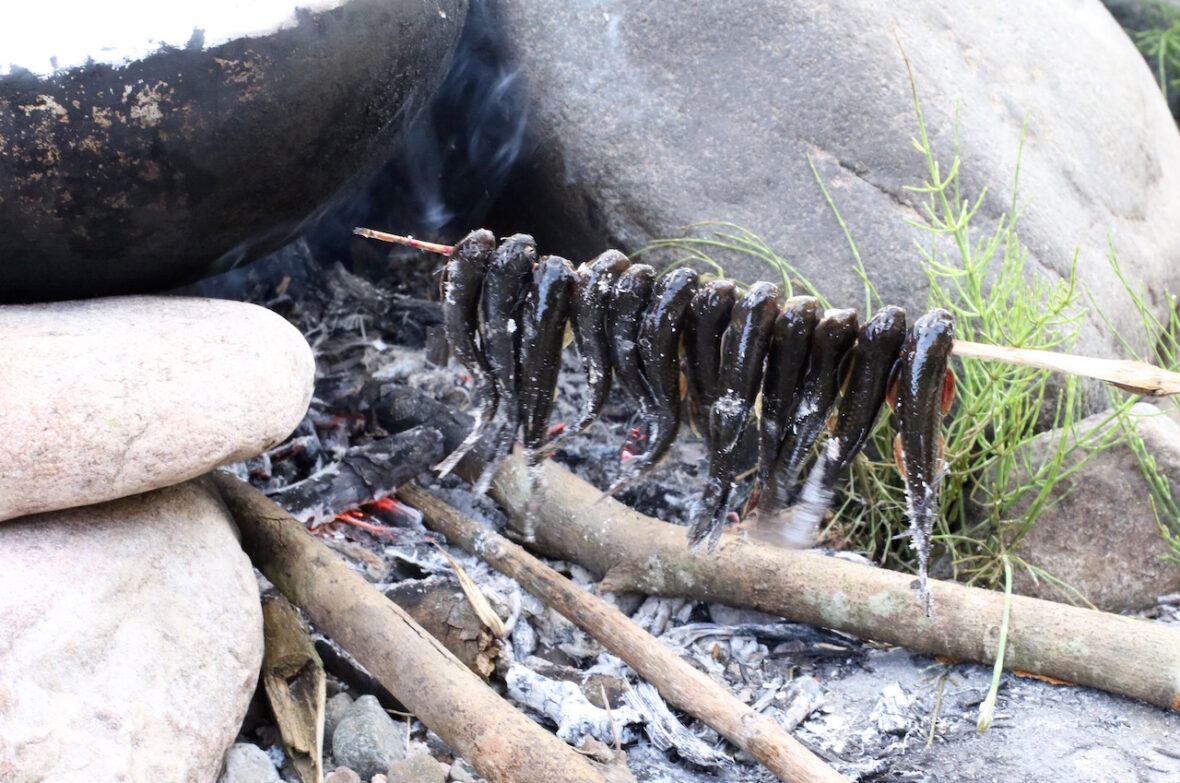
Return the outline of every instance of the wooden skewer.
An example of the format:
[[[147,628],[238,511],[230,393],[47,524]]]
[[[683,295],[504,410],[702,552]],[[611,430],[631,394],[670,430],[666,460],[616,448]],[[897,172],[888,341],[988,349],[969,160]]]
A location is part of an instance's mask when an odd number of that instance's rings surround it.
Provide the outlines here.
[[[357,235],[390,243],[399,244],[434,253],[449,256],[453,250],[453,246],[423,241],[407,236],[398,235],[361,227],[355,227],[352,232]]]
[[[956,339],[952,352],[959,356],[988,361],[995,361],[1058,371],[1105,381],[1133,393],[1156,397],[1180,394],[1180,375],[1140,361],[1103,359],[1042,350],[996,346]],[[353,232],[361,236],[404,245],[427,251],[449,256],[454,246],[420,241],[409,237],[358,227]]]
[[[955,340],[952,352],[959,356],[1053,370],[1098,379],[1115,385],[1130,392],[1150,396],[1166,396],[1180,393],[1180,374],[1168,371],[1150,364],[1138,361],[1105,359],[1041,350],[989,345],[961,340]]]

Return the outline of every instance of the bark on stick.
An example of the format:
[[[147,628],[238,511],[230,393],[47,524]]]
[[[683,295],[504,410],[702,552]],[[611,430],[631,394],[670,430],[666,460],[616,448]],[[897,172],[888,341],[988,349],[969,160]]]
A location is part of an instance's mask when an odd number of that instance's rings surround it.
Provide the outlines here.
[[[519,547],[411,483],[398,491],[403,500],[421,510],[429,527],[446,535],[449,541],[478,556],[513,579],[623,659],[674,705],[696,716],[756,758],[782,780],[802,783],[847,781],[797,741],[772,718],[756,712],[645,631],[611,605],[581,589]]]
[[[243,547],[259,569],[294,603],[304,608],[318,628],[335,639],[382,682],[401,702],[491,781],[507,783],[570,781],[578,783],[604,783],[604,776],[578,753],[510,706],[397,606],[389,601],[273,502],[239,480],[222,472],[213,478],[241,530]]]

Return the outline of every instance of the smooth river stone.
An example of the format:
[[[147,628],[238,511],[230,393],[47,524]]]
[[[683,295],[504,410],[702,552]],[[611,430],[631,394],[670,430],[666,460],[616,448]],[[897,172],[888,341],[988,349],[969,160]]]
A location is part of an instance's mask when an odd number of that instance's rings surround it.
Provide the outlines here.
[[[53,512],[0,524],[0,779],[6,783],[124,781],[214,781],[239,728],[255,686],[263,649],[263,631],[257,584],[249,560],[241,550],[233,524],[216,494],[200,480],[99,505]]]
[[[0,307],[0,387],[5,391],[0,420],[5,445],[0,451],[0,519],[100,502],[179,483],[222,465],[253,456],[281,442],[299,424],[312,394],[314,361],[309,347],[299,332],[281,317],[261,307],[230,301],[163,297],[128,297],[37,305]]]
[[[972,237],[988,236],[1015,205],[1025,274],[1057,286],[1074,271],[1096,303],[1085,311],[1077,352],[1129,359],[1113,325],[1140,355],[1151,351],[1137,310],[1108,260],[1113,249],[1132,288],[1144,287],[1149,311],[1166,321],[1171,292],[1180,291],[1180,137],[1158,85],[1134,44],[1097,0],[878,3],[868,0],[785,2],[778,0],[576,3],[559,0],[503,0],[495,4],[509,58],[528,92],[528,136],[538,142],[511,190],[529,194],[513,217],[548,251],[584,260],[611,246],[629,253],[698,221],[732,221],[757,233],[837,306],[852,307],[866,300],[845,227],[883,301],[924,312],[930,288],[919,250],[932,244],[925,230],[927,193],[913,188],[930,177],[926,160],[909,143],[919,132],[906,56],[943,177],[958,152],[963,199],[984,197],[972,221]],[[727,275],[739,280],[777,279],[780,273],[755,255],[717,252]],[[1086,385],[1088,408],[1109,402],[1098,382]],[[832,213],[818,175],[843,219]]]

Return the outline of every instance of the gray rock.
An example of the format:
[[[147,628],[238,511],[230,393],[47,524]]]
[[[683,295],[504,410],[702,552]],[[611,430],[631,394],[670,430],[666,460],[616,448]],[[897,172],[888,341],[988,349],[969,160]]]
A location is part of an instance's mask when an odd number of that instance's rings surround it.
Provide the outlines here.
[[[404,731],[398,727],[373,696],[365,695],[357,699],[352,706],[340,719],[332,735],[333,756],[337,763],[355,770],[363,780],[368,780],[374,775],[385,772],[393,762],[405,755]]]
[[[280,783],[280,777],[268,754],[256,745],[245,743],[235,743],[226,753],[223,770],[217,783]]]
[[[1161,536],[1151,504],[1150,490],[1130,446],[1121,444],[1097,453],[1068,480],[1060,482],[1051,500],[1017,550],[1018,556],[1068,583],[1101,609],[1116,611],[1144,609],[1156,605],[1157,597],[1180,589],[1180,567],[1164,558],[1169,549]],[[1138,403],[1132,410],[1138,433],[1162,474],[1170,479],[1174,496],[1180,499],[1180,424],[1150,404]],[[1063,601],[1061,593],[1043,579],[1035,582],[1026,568],[1014,568],[1014,590],[1023,594]],[[1035,466],[1052,448],[1048,432],[1035,439],[1029,452]],[[1108,414],[1101,413],[1080,421],[1077,434],[1092,433]],[[1080,449],[1066,461],[1074,465],[1090,452]],[[1023,472],[1015,480],[1024,480]]]
[[[447,779],[456,783],[474,783],[477,779],[474,770],[466,760],[461,758],[456,758],[451,765]]]
[[[326,742],[325,752],[331,752],[331,740],[336,727],[343,716],[347,713],[354,703],[353,699],[349,694],[341,692],[328,699],[325,705],[324,735]]]
[[[281,317],[261,307],[237,302],[169,297],[128,297],[89,301],[0,307],[0,377],[5,379],[5,402],[0,408],[0,429],[8,446],[0,452],[0,519],[105,501],[181,482],[225,464],[247,458],[278,444],[298,425],[310,400],[315,361],[302,335]]]
[[[42,57],[18,59],[13,47],[4,45],[0,66],[0,302],[140,292],[174,286],[207,271],[220,256],[224,267],[278,246],[324,212],[330,198],[372,174],[440,82],[466,15],[467,0],[409,3],[337,0],[277,8],[274,2],[249,10],[197,2],[174,6],[166,17],[143,17],[132,3],[118,0],[94,18],[110,25],[88,25],[82,49],[53,23],[54,8],[30,6],[21,29],[24,53],[40,43]]]
[[[51,780],[63,783],[124,780],[216,780],[224,755],[238,732],[257,681],[263,649],[262,621],[255,575],[219,498],[201,482],[188,483],[101,505],[51,513],[0,523],[0,778],[9,783]]]
[[[324,783],[363,783],[358,773],[347,767],[338,767],[324,777]]]
[[[386,776],[388,783],[446,783],[447,777],[446,768],[426,752],[418,752],[394,762],[390,767]]]
[[[808,166],[810,156],[838,206],[885,301],[923,311],[929,290],[914,243],[927,237],[905,223],[922,220],[921,196],[905,189],[926,179],[926,163],[909,142],[919,133],[909,83],[894,31],[911,61],[929,135],[946,173],[952,158],[957,108],[964,194],[989,193],[976,217],[981,236],[1011,207],[1013,178],[1025,115],[1030,116],[1019,173],[1020,232],[1030,271],[1053,280],[1067,274],[1077,248],[1078,273],[1125,336],[1143,332],[1106,259],[1110,237],[1130,280],[1145,282],[1152,308],[1164,311],[1163,285],[1180,291],[1180,138],[1142,56],[1097,0],[947,4],[928,0],[884,8],[866,0],[789,4],[770,0],[670,3],[625,0],[607,5],[544,0],[507,0],[499,5],[509,41],[530,90],[531,132],[540,142],[523,189],[538,212],[521,219],[549,251],[585,259],[609,245],[631,251],[695,221],[725,219],[746,226],[764,238],[840,306],[860,306],[865,296],[846,240]],[[1123,354],[1116,340],[1092,317],[1079,350],[1106,355]],[[747,280],[775,278],[767,267],[740,257],[729,260],[726,272]]]

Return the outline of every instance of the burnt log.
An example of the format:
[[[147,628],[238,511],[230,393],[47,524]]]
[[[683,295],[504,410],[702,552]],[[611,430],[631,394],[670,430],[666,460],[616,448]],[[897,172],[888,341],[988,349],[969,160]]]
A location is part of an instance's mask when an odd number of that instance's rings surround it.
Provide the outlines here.
[[[423,722],[472,764],[476,771],[494,783],[604,783],[604,774],[571,748],[514,709],[409,616],[306,531],[305,527],[255,489],[227,473],[217,472],[212,478],[241,531],[243,547],[258,569],[293,603],[303,608],[316,626],[334,639],[389,688],[390,692]]]
[[[778,548],[724,532],[715,553],[695,554],[688,546],[686,529],[648,517],[612,499],[601,499],[602,491],[551,461],[542,464],[540,482],[546,501],[536,506],[536,543],[529,545],[544,556],[575,562],[601,577],[600,590],[682,597],[758,609],[797,622],[828,628],[930,654],[991,665],[996,660],[1005,598],[1002,593],[931,579],[936,612],[929,619],[911,586],[913,576],[808,552]],[[1098,688],[1180,711],[1180,631],[1163,625],[1029,597],[1012,596],[1004,667]],[[517,453],[504,462],[492,485],[491,494],[510,514],[510,524],[519,530],[529,502],[530,483],[523,460]],[[457,471],[469,481],[479,475],[478,455],[470,455]],[[430,408],[403,402],[411,397],[400,393],[402,412]]]
[[[443,455],[443,436],[432,427],[417,427],[352,449],[340,459],[310,477],[270,494],[270,498],[295,518],[312,526],[330,521],[342,512],[393,493],[398,486],[434,465]]]

